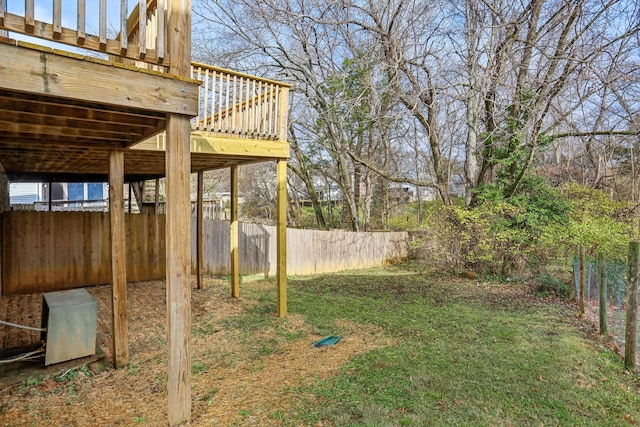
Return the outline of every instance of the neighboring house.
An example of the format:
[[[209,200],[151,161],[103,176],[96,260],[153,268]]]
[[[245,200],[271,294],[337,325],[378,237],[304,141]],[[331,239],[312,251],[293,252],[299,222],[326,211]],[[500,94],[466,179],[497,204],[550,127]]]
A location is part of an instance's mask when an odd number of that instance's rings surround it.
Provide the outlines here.
[[[23,204],[31,204],[43,200],[42,195],[42,188],[41,184],[35,183],[10,183],[10,205]]]
[[[10,202],[13,209],[46,211],[49,210],[49,193],[51,196],[51,210],[102,210],[107,207],[108,191],[108,185],[104,183],[34,183],[16,182],[10,184]],[[51,192],[49,192],[49,185],[51,185]]]

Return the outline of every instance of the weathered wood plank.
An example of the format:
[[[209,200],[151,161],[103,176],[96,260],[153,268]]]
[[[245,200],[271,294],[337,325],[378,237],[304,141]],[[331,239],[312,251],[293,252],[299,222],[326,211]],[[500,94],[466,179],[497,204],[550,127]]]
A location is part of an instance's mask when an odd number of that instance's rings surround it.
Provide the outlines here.
[[[157,0],[157,9],[156,13],[157,19],[157,37],[156,48],[157,60],[158,64],[163,64],[167,56],[166,54],[165,39],[165,0]]]
[[[23,48],[0,43],[0,57],[12,58],[12,67],[0,67],[0,88],[9,90],[71,98],[169,113],[197,115],[197,83],[178,79],[172,79],[149,73],[139,72],[115,65],[110,66],[42,51]],[[101,81],[100,86],[92,83],[96,81]],[[86,79],[89,74],[93,79]]]
[[[121,0],[120,13],[120,56],[126,56],[128,49],[128,32],[127,28],[128,8],[128,0]]]
[[[240,271],[239,268],[239,244],[238,221],[238,167],[234,165],[230,169],[230,188],[231,192],[230,209],[231,213],[229,234],[230,238],[229,242],[230,248],[230,261],[231,283],[231,296],[234,298],[239,298]]]
[[[197,191],[196,214],[196,266],[197,286],[198,290],[203,288],[202,268],[203,258],[203,204],[204,182],[204,171],[199,171],[197,175]]]
[[[287,317],[287,260],[286,256],[287,252],[286,243],[287,207],[287,189],[286,185],[287,163],[285,159],[280,159],[277,163],[276,179],[277,207],[277,269],[276,275],[277,279],[277,311],[279,318]]]
[[[53,40],[59,40],[61,36],[62,32],[62,9],[61,4],[62,0],[53,0]]]
[[[127,306],[126,287],[127,283],[126,270],[126,252],[123,186],[124,176],[124,152],[120,150],[112,150],[109,156],[109,198],[110,226],[112,286],[113,332],[113,350],[114,366],[118,369],[126,366],[129,358],[127,320]]]
[[[98,50],[107,50],[107,0],[99,0],[99,31],[98,46]]]
[[[138,2],[139,14],[138,21],[139,19],[138,35],[138,39],[139,55],[140,61],[145,59],[147,47],[146,48],[147,30],[147,0],[143,0]]]
[[[169,356],[168,367],[168,407],[169,425],[178,425],[190,419],[191,407],[190,362],[190,288],[189,277],[190,255],[189,234],[190,221],[189,176],[190,165],[189,156],[189,138],[190,126],[188,117],[169,115],[167,119],[167,133],[168,145],[166,155],[166,177],[167,195],[166,212],[167,222],[166,229],[167,320]]]
[[[34,0],[25,0],[25,5],[24,28],[24,33],[33,33],[35,25]],[[9,26],[7,21],[11,21],[5,17],[5,26]]]
[[[83,45],[86,38],[86,0],[78,0],[77,5],[77,31],[76,42],[79,46]]]
[[[167,189],[166,217],[167,291],[168,373],[168,425],[173,426],[190,421],[191,415],[191,365],[190,344],[191,322],[190,251],[189,233],[190,227],[190,136],[191,129],[189,116],[168,113],[167,121],[166,179]],[[191,62],[191,0],[170,0],[168,10],[168,26],[171,30],[168,35],[169,49],[173,58],[170,68],[170,74],[190,78]],[[192,101],[197,102],[197,96],[193,94]],[[197,115],[197,107],[191,115]]]

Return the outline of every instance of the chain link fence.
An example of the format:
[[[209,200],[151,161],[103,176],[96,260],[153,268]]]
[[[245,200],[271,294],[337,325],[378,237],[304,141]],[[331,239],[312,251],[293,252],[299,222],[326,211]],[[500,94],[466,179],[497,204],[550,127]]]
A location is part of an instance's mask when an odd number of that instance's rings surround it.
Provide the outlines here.
[[[620,347],[624,351],[627,295],[627,263],[623,261],[614,261],[604,260],[604,277],[606,293],[606,307],[608,330],[609,334]],[[595,325],[599,325],[600,307],[600,288],[601,276],[598,259],[585,258],[584,263],[584,298],[585,314]],[[580,288],[581,278],[580,259],[575,257],[573,263],[574,280],[576,300],[580,301]],[[637,345],[636,354],[640,354],[640,349]]]

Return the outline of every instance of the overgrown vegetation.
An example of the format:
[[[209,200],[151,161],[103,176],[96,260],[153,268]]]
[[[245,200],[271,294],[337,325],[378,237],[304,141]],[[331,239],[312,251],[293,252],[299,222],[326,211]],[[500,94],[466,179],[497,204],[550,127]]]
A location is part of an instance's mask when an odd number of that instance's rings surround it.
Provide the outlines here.
[[[505,187],[495,184],[486,185],[478,191],[476,207],[466,208],[461,205],[445,206],[439,202],[427,205],[425,219],[413,237],[413,255],[431,263],[434,267],[457,273],[468,270],[480,274],[507,277],[514,274],[544,275],[554,272],[549,269],[563,264],[575,254],[578,246],[583,246],[591,256],[601,252],[610,260],[624,260],[630,239],[634,236],[635,215],[629,203],[617,202],[602,191],[572,184],[557,188],[550,187],[541,177],[529,176],[523,179],[517,192],[506,198]]]

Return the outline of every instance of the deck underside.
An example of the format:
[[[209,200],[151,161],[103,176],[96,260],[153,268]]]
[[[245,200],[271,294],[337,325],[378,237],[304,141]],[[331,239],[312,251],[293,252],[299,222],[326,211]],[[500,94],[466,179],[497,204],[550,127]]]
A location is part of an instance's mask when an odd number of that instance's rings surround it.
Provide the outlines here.
[[[0,166],[11,181],[107,181],[109,169],[109,152],[115,149],[125,149],[125,181],[138,181],[165,176],[164,132],[167,114],[181,112],[191,116],[197,113],[197,83],[193,81],[168,78],[151,72],[147,73],[104,61],[82,58],[45,49],[0,43],[0,57],[6,59],[0,67]],[[209,170],[241,164],[288,157],[288,144],[275,141],[199,133],[192,135],[191,172]],[[18,57],[19,61],[8,60]]]

